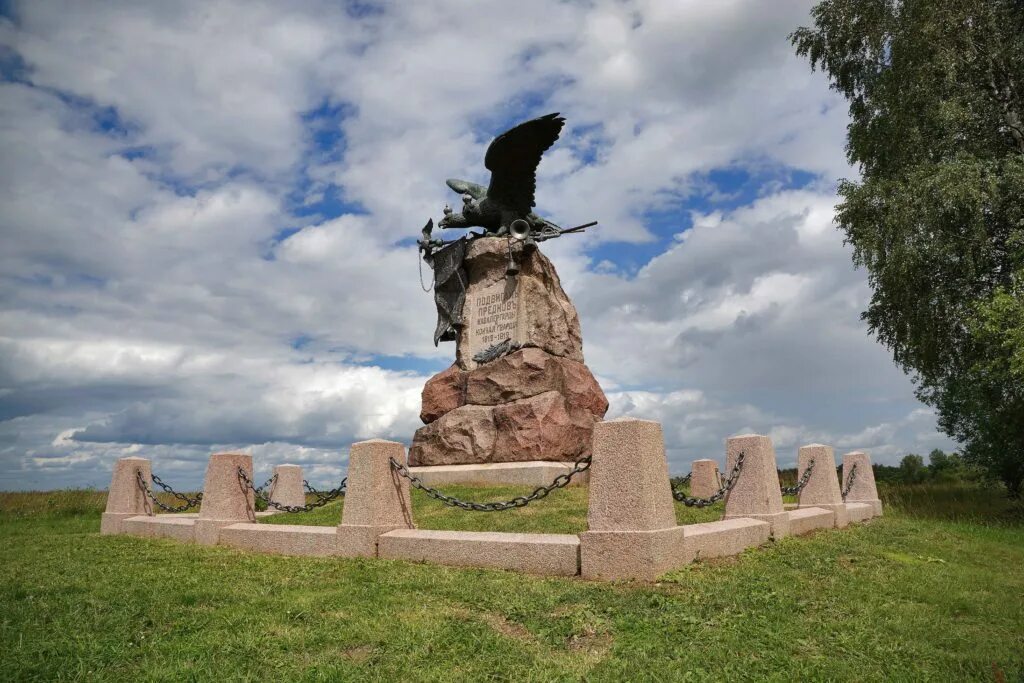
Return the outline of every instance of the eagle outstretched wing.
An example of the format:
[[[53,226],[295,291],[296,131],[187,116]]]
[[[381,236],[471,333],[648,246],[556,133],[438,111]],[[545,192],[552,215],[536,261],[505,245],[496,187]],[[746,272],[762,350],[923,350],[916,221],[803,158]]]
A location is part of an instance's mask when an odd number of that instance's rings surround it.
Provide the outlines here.
[[[488,199],[496,200],[519,213],[527,214],[535,204],[536,170],[543,154],[558,138],[565,121],[557,112],[520,124],[495,138],[489,146],[485,156],[485,167],[492,172],[487,194]]]
[[[486,195],[487,189],[481,185],[468,181],[457,179],[449,179],[445,182],[452,190],[460,194],[468,194],[475,199],[483,199]]]

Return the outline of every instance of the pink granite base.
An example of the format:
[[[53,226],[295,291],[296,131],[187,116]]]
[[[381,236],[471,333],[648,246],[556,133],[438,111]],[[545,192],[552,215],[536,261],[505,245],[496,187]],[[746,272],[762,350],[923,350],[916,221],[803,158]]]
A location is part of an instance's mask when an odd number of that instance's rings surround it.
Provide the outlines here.
[[[867,521],[875,516],[875,509],[873,505],[866,503],[846,503],[845,506],[848,516],[849,521],[854,523]]]
[[[213,520],[200,518],[195,521],[195,541],[200,544],[205,545],[215,545],[219,543],[221,530],[225,527],[237,523],[237,520]]]
[[[460,566],[496,568],[548,576],[581,576],[586,579],[651,581],[690,562],[739,554],[749,548],[763,545],[771,539],[771,524],[752,518],[734,518],[651,531],[589,532],[576,535],[445,531],[353,525],[330,527],[249,523],[213,524],[206,520],[207,542],[250,551],[296,556],[325,557],[375,557]],[[120,520],[121,533],[148,538],[168,538],[183,542],[196,542],[196,535],[204,521],[191,514],[146,516],[142,515]],[[824,508],[809,507],[787,511],[787,531],[793,535],[834,527],[834,512]],[[869,521],[874,515],[873,506],[863,503],[848,503],[843,507],[852,522]]]
[[[580,560],[581,576],[586,579],[605,580],[628,580],[633,579],[653,581],[663,574],[686,564],[689,560],[686,555],[684,544],[684,527],[677,526],[664,529],[648,531],[587,531],[580,534]]]
[[[339,556],[346,557],[376,557],[378,552],[378,538],[385,533],[407,527],[396,525],[383,526],[346,524],[335,528],[338,541]]]
[[[311,556],[315,557],[338,556],[342,554],[336,527],[247,523],[237,523],[220,529],[219,544],[240,549],[266,553],[295,556]]]
[[[123,523],[125,520],[140,516],[140,513],[111,513],[103,512],[101,519],[101,524],[100,533],[104,535],[127,533],[124,528]]]
[[[829,529],[834,527],[835,516],[831,510],[817,507],[806,507],[795,510],[789,511],[789,533],[793,535],[801,535],[817,529]]]
[[[481,567],[511,570],[540,575],[573,576],[579,574],[579,560],[580,540],[576,535],[446,531],[409,529],[401,529],[381,535],[378,540],[379,558],[430,562],[444,565]]]
[[[844,502],[839,504],[818,504],[813,507],[829,510],[833,513],[833,528],[842,529],[847,527],[850,521],[847,509]]]
[[[753,519],[765,522],[770,525],[771,533],[771,537],[777,540],[790,535],[790,521],[789,512],[783,510],[778,513],[772,514],[725,515],[723,519]]]
[[[737,518],[689,525],[684,526],[684,555],[687,561],[700,560],[735,555],[749,548],[759,546],[769,542],[771,535],[770,525],[766,522],[747,518]]]
[[[127,519],[121,523],[125,534],[147,538],[167,538],[190,543],[195,541],[195,526],[197,522],[197,518],[167,514],[169,515],[146,516],[138,516]]]

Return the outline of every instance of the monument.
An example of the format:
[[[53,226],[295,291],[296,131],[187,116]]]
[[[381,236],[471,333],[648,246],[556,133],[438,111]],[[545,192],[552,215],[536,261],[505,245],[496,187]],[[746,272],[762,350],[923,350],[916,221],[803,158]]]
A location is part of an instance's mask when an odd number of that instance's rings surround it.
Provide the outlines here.
[[[602,419],[608,407],[607,398],[585,363],[578,314],[562,287],[555,268],[537,246],[545,240],[581,232],[595,223],[564,229],[533,213],[536,169],[543,153],[557,140],[565,120],[555,113],[519,124],[496,138],[486,152],[485,165],[492,173],[488,188],[465,180],[448,179],[447,185],[462,195],[463,209],[459,214],[446,207],[439,228],[484,228],[449,242],[432,238],[433,221],[428,221],[419,244],[425,262],[431,267],[438,319],[433,342],[455,341],[455,363],[426,382],[423,392],[421,418],[425,425],[415,433],[409,455],[410,464],[425,481],[460,481],[470,483],[532,483],[546,480],[589,452],[594,424]]]

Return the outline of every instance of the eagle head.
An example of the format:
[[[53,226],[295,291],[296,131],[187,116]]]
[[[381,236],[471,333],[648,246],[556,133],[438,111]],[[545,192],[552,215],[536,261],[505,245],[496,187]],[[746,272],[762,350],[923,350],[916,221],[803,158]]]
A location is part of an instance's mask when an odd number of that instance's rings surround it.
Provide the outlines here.
[[[470,194],[464,194],[462,197],[464,203],[462,213],[453,213],[449,206],[445,206],[444,212],[444,216],[437,225],[441,228],[465,228],[479,225],[480,209],[476,200]]]

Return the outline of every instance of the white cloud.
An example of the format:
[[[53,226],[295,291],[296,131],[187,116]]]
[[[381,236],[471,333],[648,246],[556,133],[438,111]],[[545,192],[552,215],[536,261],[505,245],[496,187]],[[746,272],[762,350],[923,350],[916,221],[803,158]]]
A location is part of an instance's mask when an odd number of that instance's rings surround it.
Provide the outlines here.
[[[312,0],[305,2],[104,3],[19,3],[0,25],[0,44],[25,64],[0,86],[0,225],[3,292],[0,320],[0,488],[104,483],[113,458],[145,452],[178,480],[197,486],[210,450],[246,447],[261,461],[300,461],[325,485],[339,477],[349,441],[370,436],[410,439],[424,375],[452,357],[452,346],[432,347],[432,299],[420,291],[409,237],[452,196],[441,181],[452,176],[487,181],[481,161],[490,136],[514,119],[560,109],[569,119],[565,133],[540,167],[538,206],[564,225],[597,218],[602,226],[583,237],[544,244],[581,313],[588,361],[610,394],[612,412],[663,420],[672,463],[716,454],[726,436],[742,431],[772,433],[786,448],[812,436],[874,447],[883,458],[936,443],[933,415],[913,403],[909,386],[857,319],[868,293],[831,223],[834,178],[850,174],[842,150],[846,108],[792,51],[784,35],[807,19],[808,1],[493,3],[393,3],[363,14]],[[763,181],[754,200],[734,206],[745,194],[716,186],[707,174],[721,168],[744,169]],[[666,244],[645,216],[653,210],[678,216],[680,235]],[[615,252],[646,240],[656,256],[636,272]],[[785,190],[777,179],[791,168],[819,178],[804,190]],[[304,211],[341,197],[326,219]],[[337,150],[319,147],[323,135],[337,140]]]

